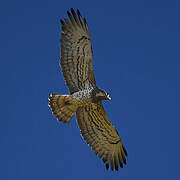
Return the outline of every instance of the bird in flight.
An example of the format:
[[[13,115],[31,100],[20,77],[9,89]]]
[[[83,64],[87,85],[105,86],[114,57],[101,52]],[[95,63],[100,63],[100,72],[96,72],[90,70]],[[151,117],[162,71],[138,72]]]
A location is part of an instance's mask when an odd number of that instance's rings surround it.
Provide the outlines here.
[[[75,113],[80,130],[82,136],[87,143],[95,153],[102,159],[105,164],[108,170],[110,165],[112,170],[117,170],[118,172],[119,166],[123,169],[123,164],[126,164],[126,160],[127,152],[116,129],[114,127],[108,118],[105,112],[102,104],[102,100],[109,100],[111,99],[108,93],[97,86],[94,75],[93,68],[93,59],[92,48],[89,30],[86,19],[82,17],[78,9],[76,13],[71,7],[71,12],[67,11],[69,19],[60,20],[62,27],[61,37],[60,41],[61,49],[60,64],[65,81],[68,88],[70,92],[70,95],[51,94],[49,98],[49,105],[51,109],[54,116],[60,121],[66,123],[70,122]]]

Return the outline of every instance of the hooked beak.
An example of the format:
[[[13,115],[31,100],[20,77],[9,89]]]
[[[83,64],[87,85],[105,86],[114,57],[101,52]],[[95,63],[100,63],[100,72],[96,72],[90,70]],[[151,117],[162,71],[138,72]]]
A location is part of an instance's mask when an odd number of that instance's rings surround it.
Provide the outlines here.
[[[109,100],[111,100],[111,98],[108,93],[107,98]]]

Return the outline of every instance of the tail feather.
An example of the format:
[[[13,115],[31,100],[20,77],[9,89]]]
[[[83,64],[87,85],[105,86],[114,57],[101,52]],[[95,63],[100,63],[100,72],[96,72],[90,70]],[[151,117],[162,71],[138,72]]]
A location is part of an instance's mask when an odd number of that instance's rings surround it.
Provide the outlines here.
[[[75,102],[71,97],[71,95],[61,95],[51,94],[49,98],[49,107],[51,108],[52,112],[54,115],[58,120],[63,122],[66,123],[70,122],[70,121],[72,118],[74,114],[77,110],[78,106]]]

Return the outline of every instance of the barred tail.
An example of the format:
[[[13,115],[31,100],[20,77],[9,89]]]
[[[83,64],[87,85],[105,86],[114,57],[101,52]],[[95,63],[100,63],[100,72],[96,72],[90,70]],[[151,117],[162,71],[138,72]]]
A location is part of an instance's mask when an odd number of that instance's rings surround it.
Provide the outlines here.
[[[58,120],[63,122],[66,123],[70,122],[70,121],[72,118],[74,114],[77,110],[78,106],[75,102],[71,97],[71,95],[61,95],[51,94],[49,98],[49,107],[51,108],[52,112],[54,115]]]

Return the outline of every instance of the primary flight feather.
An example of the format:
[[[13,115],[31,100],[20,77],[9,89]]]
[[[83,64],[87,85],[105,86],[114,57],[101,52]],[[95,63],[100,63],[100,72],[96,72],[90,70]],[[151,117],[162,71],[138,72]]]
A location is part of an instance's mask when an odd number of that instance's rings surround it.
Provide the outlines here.
[[[108,118],[105,112],[102,104],[102,100],[110,100],[109,94],[105,91],[97,87],[94,75],[93,68],[93,59],[91,42],[90,35],[86,19],[81,16],[81,15],[78,9],[76,13],[71,7],[71,12],[67,11],[69,19],[60,20],[62,27],[61,39],[60,43],[61,45],[61,54],[60,63],[62,70],[63,75],[71,95],[63,95],[51,94],[49,98],[49,105],[55,117],[60,121],[66,123],[70,121],[75,113],[77,120],[82,136],[87,143],[92,149],[103,161],[106,165],[106,169],[108,169],[110,164],[112,170],[118,170],[120,165],[121,169],[126,162],[127,152],[119,136],[117,131],[112,124]]]

